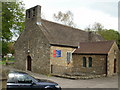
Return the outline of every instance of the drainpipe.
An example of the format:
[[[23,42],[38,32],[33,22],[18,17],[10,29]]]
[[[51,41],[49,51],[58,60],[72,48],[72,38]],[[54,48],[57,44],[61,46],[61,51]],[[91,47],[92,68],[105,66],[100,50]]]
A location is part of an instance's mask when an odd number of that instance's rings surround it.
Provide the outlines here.
[[[106,77],[108,74],[108,55],[106,55]]]

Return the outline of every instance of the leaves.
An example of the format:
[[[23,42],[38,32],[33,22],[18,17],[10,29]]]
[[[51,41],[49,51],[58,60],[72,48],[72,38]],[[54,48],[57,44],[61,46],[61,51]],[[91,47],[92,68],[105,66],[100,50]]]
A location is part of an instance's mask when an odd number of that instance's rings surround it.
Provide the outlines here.
[[[16,32],[21,32],[24,28],[24,22],[25,18],[24,11],[25,10],[23,6],[25,5],[21,2],[3,2],[2,5],[2,40],[9,41],[10,41],[13,35],[15,35]]]
[[[115,40],[118,45],[119,49],[120,47],[120,33],[119,32],[112,29],[106,30],[108,29],[105,29],[100,32],[98,33],[106,40]]]
[[[119,48],[120,48],[120,33],[118,31],[111,29],[104,29],[104,26],[101,24],[97,22],[96,22],[91,26],[89,25],[85,30],[94,32],[99,34],[106,40],[115,40]]]
[[[8,42],[2,41],[2,53],[3,55],[7,55],[7,53],[15,54],[14,53],[14,42]]]
[[[25,12],[24,5],[22,2],[3,2],[2,5],[2,54],[3,56],[7,54],[8,53],[14,53],[14,52],[13,42],[11,42],[13,36],[20,34],[20,31],[21,33],[24,29],[25,15],[24,10]]]

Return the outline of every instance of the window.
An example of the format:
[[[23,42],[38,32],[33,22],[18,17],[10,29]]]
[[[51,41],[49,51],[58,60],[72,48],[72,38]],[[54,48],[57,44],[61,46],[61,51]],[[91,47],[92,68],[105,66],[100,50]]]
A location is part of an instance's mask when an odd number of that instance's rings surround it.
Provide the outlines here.
[[[33,18],[35,15],[35,8],[33,8]]]
[[[116,50],[114,50],[114,54],[117,54]]]
[[[86,67],[86,63],[87,65],[86,61],[86,57],[83,57],[83,67]]]
[[[89,67],[92,67],[92,57],[89,57]]]
[[[8,78],[7,82],[10,83],[30,83],[32,81],[27,75],[15,74],[10,73],[8,76]]]
[[[28,18],[30,18],[30,10],[28,10]]]
[[[8,76],[7,84],[8,83],[16,83],[17,81],[16,77],[15,76],[15,75],[10,73]]]
[[[71,61],[72,57],[72,53],[71,52],[67,52],[67,63],[68,65]]]
[[[32,82],[32,78],[31,80],[27,75],[17,74],[16,73],[16,77],[18,81],[18,83],[31,83]]]

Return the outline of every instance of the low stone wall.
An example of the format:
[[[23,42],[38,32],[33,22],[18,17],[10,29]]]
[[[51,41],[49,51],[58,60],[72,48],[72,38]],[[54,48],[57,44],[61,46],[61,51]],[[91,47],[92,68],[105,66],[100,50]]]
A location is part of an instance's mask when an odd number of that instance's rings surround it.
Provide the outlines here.
[[[10,69],[2,65],[0,65],[0,89],[2,90],[6,90],[7,82],[7,78],[9,70]]]
[[[83,80],[96,78],[105,77],[106,75],[107,74],[99,75],[93,75],[85,76],[87,75],[81,76],[74,76],[64,75],[56,74],[51,75],[53,76],[65,78],[77,80],[75,79],[83,79]]]

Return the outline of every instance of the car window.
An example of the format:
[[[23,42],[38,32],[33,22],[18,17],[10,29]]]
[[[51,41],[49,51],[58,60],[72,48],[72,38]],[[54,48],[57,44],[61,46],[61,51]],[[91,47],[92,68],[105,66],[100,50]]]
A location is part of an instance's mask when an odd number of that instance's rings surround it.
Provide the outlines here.
[[[16,83],[17,81],[17,80],[14,74],[10,73],[8,76],[8,78],[7,82],[10,83]]]
[[[10,83],[31,83],[32,81],[31,77],[30,79],[28,75],[24,74],[15,74],[11,73],[8,75],[8,79],[7,82]]]
[[[23,74],[17,74],[16,77],[18,81],[18,83],[31,83],[32,81],[27,75]]]

